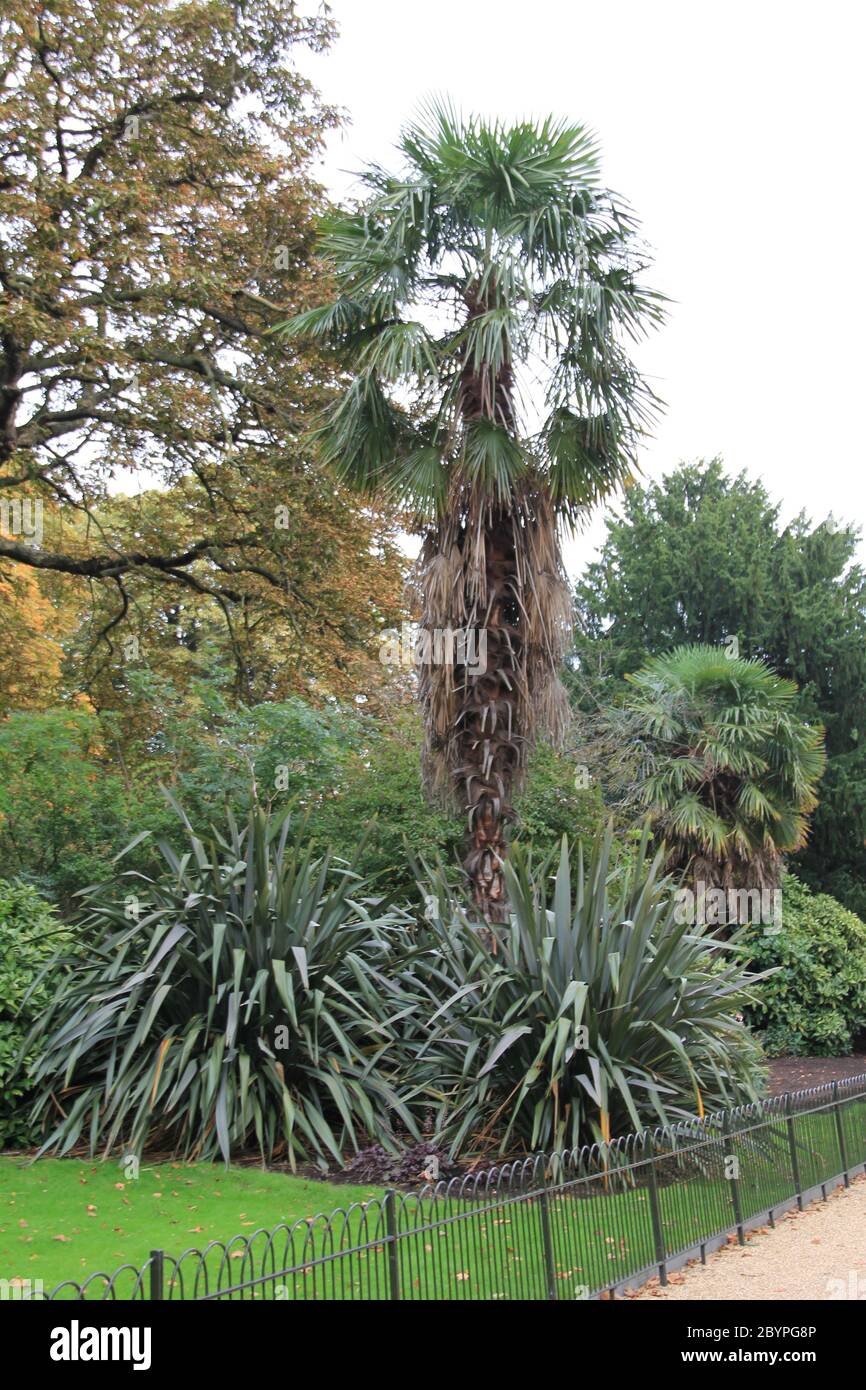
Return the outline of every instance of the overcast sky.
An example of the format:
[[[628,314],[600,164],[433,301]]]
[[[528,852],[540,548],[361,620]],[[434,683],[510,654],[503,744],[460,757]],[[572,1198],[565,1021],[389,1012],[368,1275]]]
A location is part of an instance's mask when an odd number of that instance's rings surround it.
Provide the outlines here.
[[[863,63],[866,7],[860,1],[732,0],[713,5],[680,0],[403,0],[332,0],[342,35],[328,55],[302,63],[327,99],[347,109],[352,124],[330,141],[321,176],[338,196],[351,187],[350,175],[369,159],[395,164],[392,145],[402,120],[430,93],[448,94],[461,108],[509,118],[552,113],[593,126],[601,140],[604,181],[632,201],[657,256],[653,282],[673,299],[668,325],[640,350],[639,362],[667,403],[667,413],[643,459],[643,472],[656,478],[682,460],[721,454],[730,470],[761,477],[788,517],[803,509],[817,521],[829,514],[862,525],[866,520],[862,407],[866,310]],[[596,518],[582,544],[569,547],[569,568],[574,572],[603,529]]]

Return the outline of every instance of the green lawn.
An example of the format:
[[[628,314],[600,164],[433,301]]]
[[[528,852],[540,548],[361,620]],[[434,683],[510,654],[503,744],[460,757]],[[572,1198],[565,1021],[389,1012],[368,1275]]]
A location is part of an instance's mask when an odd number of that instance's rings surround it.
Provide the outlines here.
[[[332,1185],[244,1167],[225,1169],[222,1165],[171,1163],[142,1166],[138,1180],[127,1182],[117,1164],[45,1158],[28,1167],[16,1158],[0,1155],[0,1278],[42,1279],[47,1291],[64,1279],[80,1280],[96,1270],[111,1271],[124,1263],[143,1264],[152,1248],[163,1248],[176,1255],[189,1247],[295,1221],[380,1194],[375,1188]]]
[[[380,1188],[328,1184],[247,1168],[224,1169],[221,1165],[171,1163],[142,1167],[138,1181],[126,1181],[116,1164],[46,1159],[28,1167],[19,1160],[0,1155],[0,1279],[42,1279],[46,1292],[65,1279],[81,1281],[97,1270],[109,1272],[126,1263],[141,1267],[154,1247],[176,1257],[189,1248],[299,1221],[303,1223],[291,1243],[281,1242],[273,1270],[320,1260],[335,1249],[372,1242],[372,1248],[345,1260],[312,1264],[290,1280],[281,1297],[385,1297],[389,1279]],[[463,1202],[421,1203],[399,1196],[400,1270],[404,1297],[540,1297],[546,1290],[543,1231],[537,1202],[513,1201],[502,1191],[492,1208]],[[551,1196],[550,1215],[554,1265],[563,1297],[573,1296],[572,1286],[596,1288],[654,1258],[646,1193],[598,1194],[587,1200]],[[264,1271],[261,1240],[252,1259],[213,1251],[208,1264],[211,1287],[256,1276]],[[697,1215],[689,1202],[680,1200],[664,1218],[672,1246],[696,1237]],[[369,1204],[329,1231],[311,1218],[354,1203]],[[190,1297],[197,1264],[187,1261],[182,1292],[169,1290],[170,1297]],[[132,1279],[119,1282],[118,1293],[129,1297]],[[271,1285],[257,1291],[264,1297],[275,1296]]]

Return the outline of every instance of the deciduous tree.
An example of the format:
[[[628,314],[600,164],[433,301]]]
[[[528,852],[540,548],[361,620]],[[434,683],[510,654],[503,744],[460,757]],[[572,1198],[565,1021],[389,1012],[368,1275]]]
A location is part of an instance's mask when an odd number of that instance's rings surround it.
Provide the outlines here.
[[[158,582],[166,605],[209,603],[222,612],[249,696],[265,689],[263,647],[309,650],[317,676],[383,625],[376,603],[394,592],[394,548],[376,549],[381,518],[353,508],[297,442],[311,412],[327,399],[330,374],[311,351],[300,353],[273,338],[272,325],[322,294],[311,245],[322,195],[310,176],[310,160],[333,117],[296,68],[297,49],[326,47],[333,29],[322,11],[308,16],[294,0],[39,0],[10,0],[0,21],[0,199],[0,496],[38,500],[45,510],[40,538],[0,527],[0,560],[32,572],[68,575],[105,593],[90,631],[108,658],[133,606]]]

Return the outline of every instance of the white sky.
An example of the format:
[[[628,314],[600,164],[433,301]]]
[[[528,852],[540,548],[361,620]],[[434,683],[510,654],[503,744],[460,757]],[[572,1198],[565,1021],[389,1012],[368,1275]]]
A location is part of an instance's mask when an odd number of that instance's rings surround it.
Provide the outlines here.
[[[331,0],[342,36],[328,54],[301,61],[327,100],[348,109],[352,126],[332,137],[320,176],[337,196],[351,188],[353,174],[369,159],[395,166],[392,146],[402,121],[431,93],[447,94],[466,111],[511,117],[552,113],[593,126],[602,141],[604,181],[631,201],[657,254],[652,283],[672,297],[670,321],[639,353],[639,362],[669,406],[642,463],[645,474],[657,477],[682,460],[721,454],[730,470],[762,477],[788,519],[802,508],[817,521],[829,514],[860,525],[866,518],[861,401],[866,313],[863,63],[866,13],[862,0],[730,0],[714,4],[689,0]],[[604,532],[597,517],[582,542],[569,547],[569,568],[575,571]]]

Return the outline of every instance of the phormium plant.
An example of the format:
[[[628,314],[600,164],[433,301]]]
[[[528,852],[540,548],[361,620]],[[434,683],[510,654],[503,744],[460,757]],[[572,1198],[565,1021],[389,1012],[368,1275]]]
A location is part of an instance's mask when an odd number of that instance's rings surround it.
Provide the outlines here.
[[[64,984],[32,1030],[25,1046],[40,1055],[33,1074],[40,1089],[34,1112],[49,1128],[40,1151],[66,1152],[83,1140],[91,1151],[164,1144],[193,1157],[224,1156],[254,1143],[263,1155],[337,1162],[372,1136],[392,1148],[395,1123],[417,1140],[415,1119],[399,1093],[403,1080],[395,1054],[400,1038],[391,1017],[407,1004],[388,974],[389,938],[405,933],[407,918],[363,899],[364,882],[326,857],[318,861],[289,842],[289,819],[253,809],[243,830],[230,817],[227,830],[200,840],[184,816],[188,850],[179,858],[167,842],[159,842],[165,868],[156,876],[131,871],[87,892],[82,930],[90,938],[85,960],[72,961]]]
[[[560,852],[539,862],[517,845],[504,869],[511,911],[509,924],[489,928],[489,940],[482,941],[467,909],[440,873],[427,870],[422,884],[427,900],[432,948],[413,965],[440,1003],[430,1019],[431,1081],[436,1080],[442,1099],[441,1126],[452,1151],[493,1138],[502,1152],[517,1145],[551,1151],[694,1115],[756,1097],[761,1073],[761,1050],[738,1017],[758,977],[746,977],[738,932],[722,943],[708,927],[678,922],[672,880],[661,876],[661,855],[649,863],[647,830],[634,859],[611,871],[612,827],[593,843],[589,862],[563,838]]]

